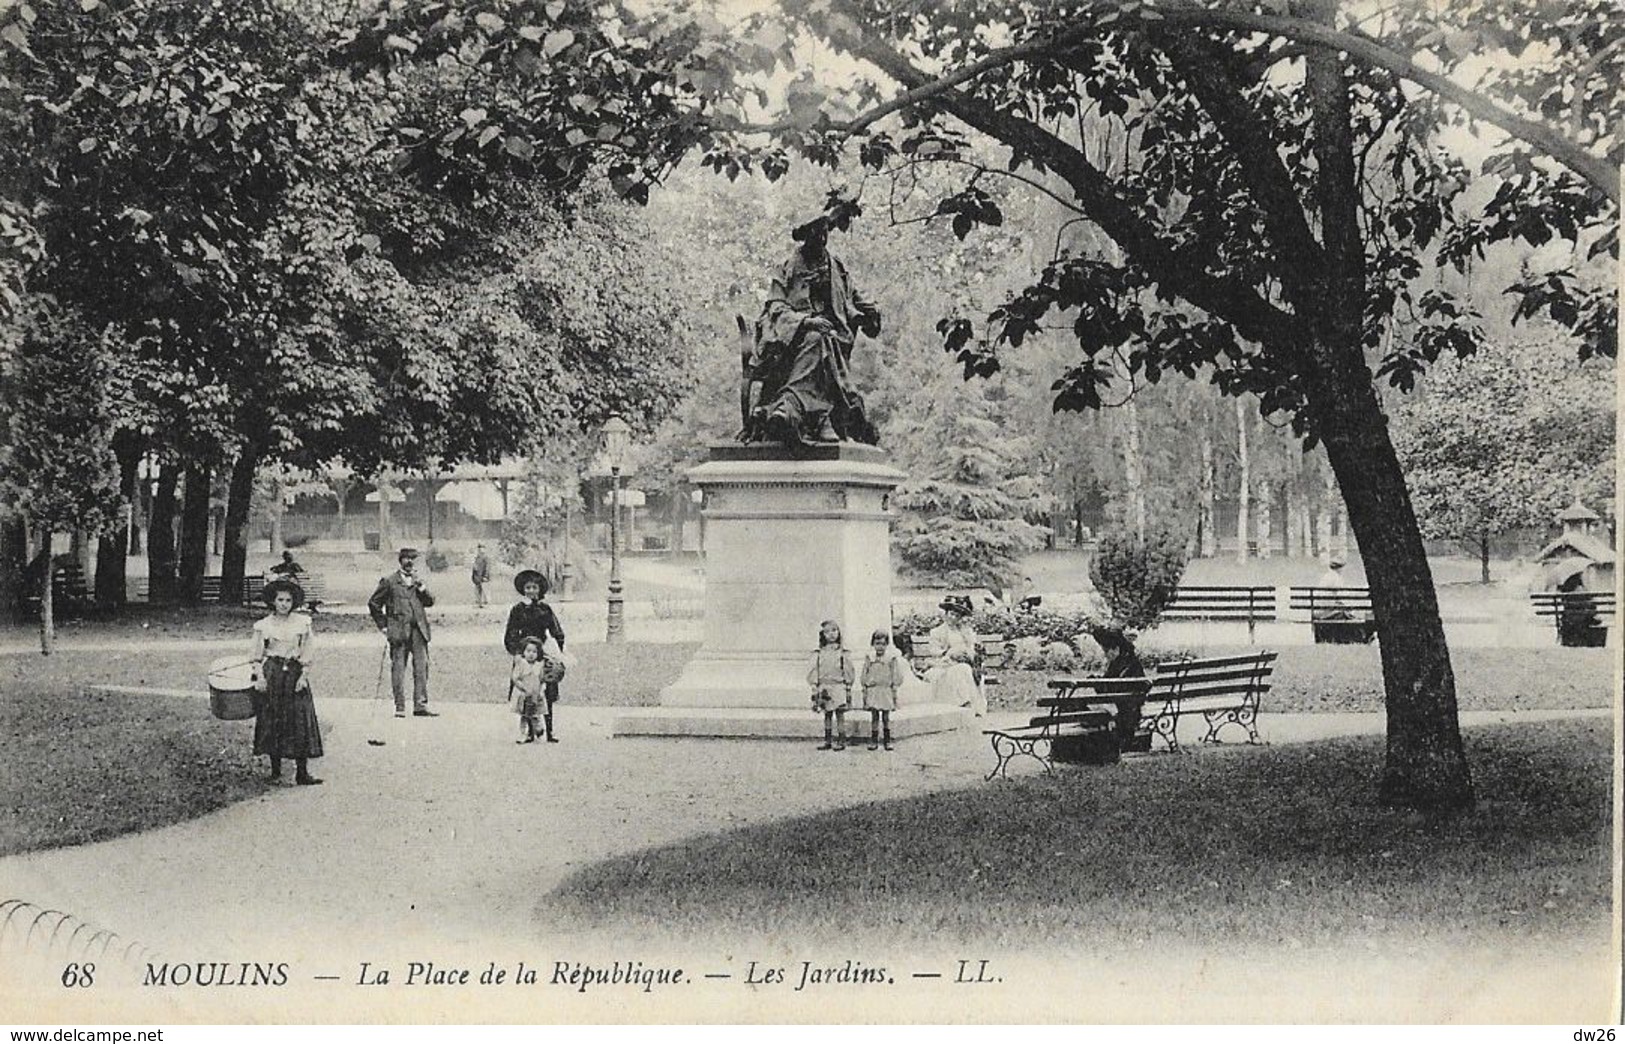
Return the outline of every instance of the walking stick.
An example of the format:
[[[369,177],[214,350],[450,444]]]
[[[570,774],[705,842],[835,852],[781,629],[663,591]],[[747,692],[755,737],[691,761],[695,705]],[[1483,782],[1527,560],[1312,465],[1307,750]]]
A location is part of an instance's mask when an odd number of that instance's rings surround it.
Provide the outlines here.
[[[382,694],[384,674],[389,656],[389,646],[387,638],[381,654],[379,674],[375,689],[375,705],[382,700]],[[386,741],[380,738],[368,738],[367,742],[369,746],[386,746]],[[378,718],[375,712],[370,716],[376,730]]]

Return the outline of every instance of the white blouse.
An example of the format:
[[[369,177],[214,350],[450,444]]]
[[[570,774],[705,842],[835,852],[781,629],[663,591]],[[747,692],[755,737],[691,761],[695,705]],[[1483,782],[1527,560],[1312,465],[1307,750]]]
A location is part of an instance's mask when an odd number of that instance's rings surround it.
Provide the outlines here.
[[[259,655],[294,659],[308,665],[313,635],[311,617],[302,613],[292,613],[283,619],[273,613],[255,622],[253,629],[261,651]]]

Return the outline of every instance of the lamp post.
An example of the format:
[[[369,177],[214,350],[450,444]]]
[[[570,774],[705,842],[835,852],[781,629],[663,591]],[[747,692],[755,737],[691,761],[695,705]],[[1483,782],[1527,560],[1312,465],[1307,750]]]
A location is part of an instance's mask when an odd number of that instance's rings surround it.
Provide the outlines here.
[[[612,415],[603,427],[604,451],[611,473],[611,530],[610,534],[611,566],[608,594],[606,642],[612,644],[623,643],[625,639],[623,587],[621,578],[619,524],[621,471],[630,441],[630,426],[618,415]]]

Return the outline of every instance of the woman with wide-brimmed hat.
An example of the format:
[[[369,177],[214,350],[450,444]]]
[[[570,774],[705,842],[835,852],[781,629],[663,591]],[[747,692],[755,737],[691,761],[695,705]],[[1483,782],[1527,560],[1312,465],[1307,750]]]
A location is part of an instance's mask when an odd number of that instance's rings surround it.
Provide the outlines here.
[[[517,660],[521,655],[528,637],[551,638],[559,655],[564,652],[565,634],[556,613],[544,599],[549,587],[545,574],[533,569],[523,569],[514,577],[514,585],[521,598],[510,611],[504,635],[504,645],[509,655]],[[560,698],[558,681],[548,681],[545,687],[545,707],[543,714],[545,740],[550,743],[558,742],[553,721],[553,705]]]
[[[257,755],[267,755],[270,761],[272,779],[280,778],[283,758],[294,758],[296,765],[295,782],[300,785],[319,785],[323,781],[310,775],[307,760],[323,756],[319,722],[316,716],[308,674],[313,640],[311,617],[293,611],[305,602],[303,589],[293,580],[279,579],[266,583],[262,596],[272,611],[254,625],[255,654],[259,683],[256,687],[258,702],[253,751]]]
[[[979,654],[975,632],[970,623],[973,611],[969,597],[964,595],[947,595],[939,605],[944,615],[943,621],[929,633],[940,654],[928,671],[925,679],[931,683],[933,702],[970,708],[977,717],[985,716],[987,709],[986,699],[979,683],[978,668]]]

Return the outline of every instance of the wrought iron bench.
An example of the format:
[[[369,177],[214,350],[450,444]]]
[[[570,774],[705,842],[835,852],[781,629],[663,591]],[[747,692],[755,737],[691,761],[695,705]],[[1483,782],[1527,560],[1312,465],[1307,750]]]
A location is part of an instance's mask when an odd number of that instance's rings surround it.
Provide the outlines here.
[[[1335,587],[1305,586],[1289,588],[1289,609],[1309,612],[1316,643],[1343,644],[1367,644],[1377,635],[1369,587]]]
[[[1099,704],[1143,696],[1151,682],[1144,678],[1110,679],[1100,678],[1078,678],[1049,682],[1050,688],[1062,690],[1062,695],[1039,699],[1038,704],[1045,713],[1030,719],[1026,725],[999,729],[984,729],[996,757],[996,764],[984,779],[989,781],[998,776],[1006,776],[1009,763],[1015,758],[1025,756],[1039,761],[1047,773],[1052,771],[1058,749],[1074,743],[1080,747],[1089,744],[1111,745],[1112,712],[1100,709]],[[1077,691],[1083,688],[1090,689],[1090,696],[1078,696]]]
[[[1274,621],[1277,617],[1276,589],[1270,586],[1181,586],[1176,589],[1172,600],[1162,613],[1162,619],[1169,620],[1233,621],[1246,622],[1251,641],[1256,623]]]
[[[1025,727],[986,730],[998,761],[986,779],[1005,774],[1010,760],[1025,755],[1040,761],[1050,771],[1058,739],[1101,736],[1110,732],[1113,714],[1099,708],[1107,704],[1121,709],[1130,700],[1143,700],[1136,737],[1146,737],[1148,747],[1160,735],[1168,751],[1179,751],[1177,725],[1182,714],[1202,714],[1208,729],[1201,742],[1217,744],[1220,730],[1232,724],[1247,730],[1249,744],[1261,743],[1256,724],[1262,696],[1271,688],[1269,680],[1278,654],[1269,650],[1245,655],[1184,660],[1159,665],[1148,678],[1119,678],[1081,677],[1050,680],[1047,686],[1058,695],[1040,699],[1037,705],[1047,713],[1031,719]]]

